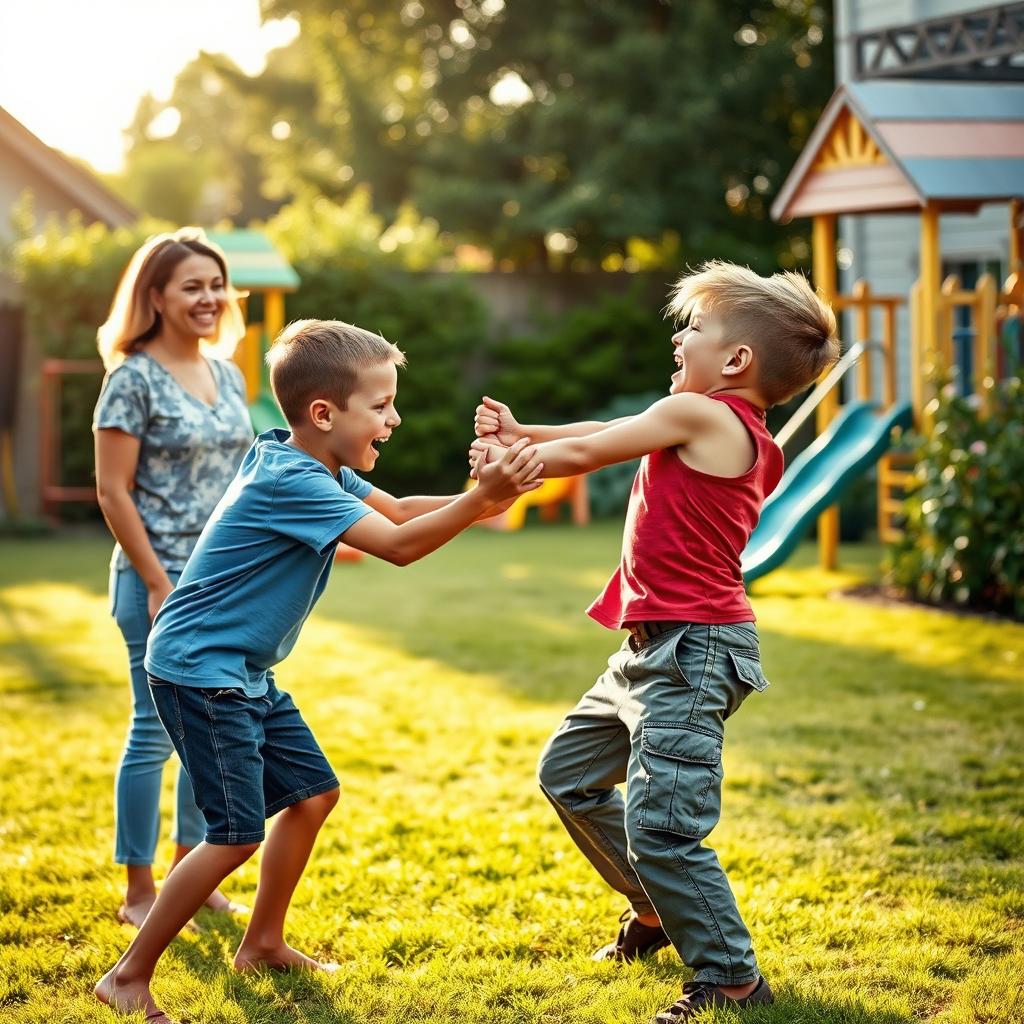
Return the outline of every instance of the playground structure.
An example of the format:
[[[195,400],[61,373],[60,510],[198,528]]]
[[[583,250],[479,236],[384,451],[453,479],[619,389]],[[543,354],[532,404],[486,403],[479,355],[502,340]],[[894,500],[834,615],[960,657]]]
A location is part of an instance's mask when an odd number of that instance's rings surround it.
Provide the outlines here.
[[[936,379],[956,368],[962,393],[976,395],[983,415],[996,382],[1021,367],[1021,321],[1024,291],[1024,86],[1015,84],[882,81],[844,85],[836,91],[771,209],[775,220],[813,217],[813,264],[815,285],[842,318],[852,319],[852,344],[846,357],[819,383],[778,440],[784,444],[802,421],[814,413],[819,439],[790,465],[777,492],[768,501],[744,557],[744,576],[748,583],[780,564],[816,517],[821,568],[837,569],[839,531],[838,500],[848,482],[878,463],[878,537],[887,541],[898,535],[899,494],[911,476],[910,456],[893,450],[893,433],[912,425],[925,434],[930,430]],[[874,294],[866,281],[857,281],[847,295],[839,292],[836,256],[836,216],[912,212],[920,215],[919,276],[909,296]],[[1001,285],[992,274],[983,274],[971,289],[952,276],[943,280],[939,222],[943,213],[975,213],[982,205],[996,202],[1009,204],[1009,274]],[[906,303],[910,314],[909,348],[905,355],[907,393],[901,394],[896,311]]]
[[[245,295],[239,300],[248,328],[233,357],[245,376],[247,397],[254,429],[259,432],[274,426],[284,426],[284,420],[270,392],[265,357],[268,348],[285,324],[284,294],[296,291],[300,283],[299,275],[261,232],[249,229],[207,233],[209,238],[224,251],[233,286]]]
[[[507,511],[478,524],[497,530],[512,531],[521,529],[525,522],[528,508],[537,507],[541,521],[552,522],[560,520],[562,506],[568,506],[572,523],[580,527],[590,522],[590,514],[586,474],[568,477],[546,479],[539,488],[521,495]]]

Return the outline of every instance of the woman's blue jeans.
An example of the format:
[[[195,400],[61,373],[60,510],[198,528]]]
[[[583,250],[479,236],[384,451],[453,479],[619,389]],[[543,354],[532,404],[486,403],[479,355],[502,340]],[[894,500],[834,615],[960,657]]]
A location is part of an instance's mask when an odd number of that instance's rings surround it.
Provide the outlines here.
[[[153,863],[160,832],[160,792],[164,765],[173,752],[173,746],[157,715],[143,664],[150,627],[147,604],[147,588],[134,568],[118,569],[111,569],[110,590],[112,613],[127,645],[133,700],[131,720],[115,783],[115,862],[127,865],[149,865]],[[172,839],[183,846],[197,846],[205,837],[206,823],[196,803],[187,772],[179,767],[176,789],[175,815]],[[170,580],[176,584],[179,573],[169,572]]]

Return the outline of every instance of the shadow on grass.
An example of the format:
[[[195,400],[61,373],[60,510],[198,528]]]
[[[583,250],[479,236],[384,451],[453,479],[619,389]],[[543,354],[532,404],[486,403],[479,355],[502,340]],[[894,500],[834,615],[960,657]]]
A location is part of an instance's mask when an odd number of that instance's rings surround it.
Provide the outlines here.
[[[173,956],[199,983],[212,988],[223,982],[224,991],[246,1020],[266,1024],[275,1008],[283,1019],[295,1019],[297,1012],[303,1021],[337,1024],[358,1024],[359,1018],[349,1010],[339,1005],[328,976],[307,971],[263,971],[252,973],[236,972],[229,963],[244,934],[245,926],[228,915],[201,911],[197,918],[201,931],[195,938],[172,945]],[[267,982],[273,988],[273,996],[268,1006]]]
[[[0,625],[12,635],[12,642],[5,646],[3,655],[18,664],[23,671],[17,688],[19,692],[48,697],[53,703],[65,703],[85,696],[87,692],[73,677],[79,667],[68,659],[62,658],[52,649],[46,649],[21,629],[11,605],[0,596]]]

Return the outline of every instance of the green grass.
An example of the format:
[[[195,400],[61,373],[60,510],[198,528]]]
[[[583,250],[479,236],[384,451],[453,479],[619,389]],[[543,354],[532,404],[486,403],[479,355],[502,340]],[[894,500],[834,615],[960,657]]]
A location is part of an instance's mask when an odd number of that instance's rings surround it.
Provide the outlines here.
[[[603,525],[589,529],[537,528],[512,536],[475,531],[415,567],[399,569],[371,561],[337,567],[327,593],[278,680],[294,693],[343,782],[342,804],[328,823],[294,905],[291,936],[300,947],[344,964],[335,977],[236,977],[227,966],[240,927],[208,914],[201,934],[176,941],[157,972],[155,995],[179,1020],[241,1024],[288,1022],[641,1022],[675,998],[684,975],[672,950],[627,969],[591,963],[588,953],[613,935],[623,900],[602,885],[563,832],[534,784],[534,762],[545,738],[603,665],[615,640],[581,612],[618,556],[618,531]],[[832,592],[872,574],[876,549],[845,549],[845,574],[822,574],[806,548],[794,564],[754,588],[770,687],[729,724],[723,821],[714,835],[779,1002],[743,1018],[757,1024],[1018,1021],[1024,1019],[1024,753],[1024,626],[843,599]],[[107,608],[104,540],[0,541],[0,1019],[29,1022],[110,1020],[90,989],[131,937],[114,919],[122,877],[111,861],[111,788],[128,712],[126,657]],[[256,875],[251,863],[229,881],[230,894],[251,903]],[[166,772],[168,817],[173,772]]]

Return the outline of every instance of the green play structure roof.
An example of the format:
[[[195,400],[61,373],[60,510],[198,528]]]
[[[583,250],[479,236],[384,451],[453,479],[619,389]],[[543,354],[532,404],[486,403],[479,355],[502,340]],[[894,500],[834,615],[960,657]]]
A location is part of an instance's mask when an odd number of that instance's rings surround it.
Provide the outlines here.
[[[258,231],[249,228],[225,231],[207,231],[208,237],[225,252],[232,284],[239,289],[278,289],[293,291],[299,287],[300,279],[297,273],[278,251],[267,237]]]

